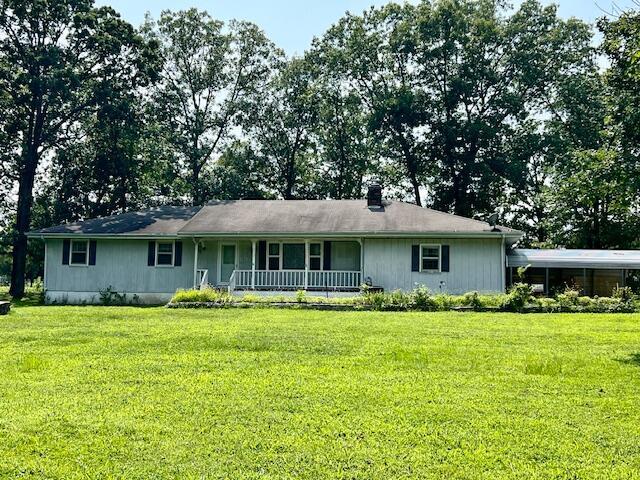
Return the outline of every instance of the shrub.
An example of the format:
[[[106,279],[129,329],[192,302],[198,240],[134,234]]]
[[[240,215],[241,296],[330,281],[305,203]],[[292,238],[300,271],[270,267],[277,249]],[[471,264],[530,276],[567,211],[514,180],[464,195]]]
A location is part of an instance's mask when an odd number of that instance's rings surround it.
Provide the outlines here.
[[[579,291],[571,287],[567,286],[563,293],[557,295],[556,299],[561,307],[569,309],[574,306],[578,305]]]
[[[297,303],[301,303],[305,302],[306,298],[306,291],[304,290],[297,290],[296,295],[296,299]]]
[[[213,288],[206,288],[201,290],[196,290],[192,289],[188,290],[178,290],[171,300],[172,303],[208,302],[213,303],[228,303],[232,300],[232,296],[228,292],[217,290]]]
[[[627,286],[623,287],[616,286],[612,293],[612,298],[617,298],[624,302],[631,303],[635,301],[637,297],[631,287]]]
[[[475,310],[480,310],[483,306],[483,305],[478,292],[476,291],[466,293],[463,297],[463,302],[462,300],[463,305],[472,307]]]
[[[501,306],[504,310],[520,312],[524,310],[524,308],[530,301],[533,293],[532,288],[529,284],[523,283],[515,283],[504,299]]]
[[[411,299],[413,304],[413,308],[417,310],[424,311],[429,311],[436,310],[436,304],[429,290],[426,286],[422,285],[418,285],[411,293]]]

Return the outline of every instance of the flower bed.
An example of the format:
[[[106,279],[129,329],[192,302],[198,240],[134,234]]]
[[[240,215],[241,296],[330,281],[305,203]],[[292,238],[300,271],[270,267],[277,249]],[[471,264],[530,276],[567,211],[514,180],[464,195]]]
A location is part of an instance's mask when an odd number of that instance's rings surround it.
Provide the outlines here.
[[[297,291],[295,298],[282,295],[272,296],[261,296],[253,294],[247,294],[243,296],[233,296],[224,291],[213,289],[178,291],[167,306],[171,308],[251,308],[255,307],[296,308],[327,310],[421,311],[463,311],[467,310],[476,311],[537,312],[569,312],[620,313],[640,311],[640,299],[627,288],[615,289],[613,297],[581,297],[578,292],[569,289],[553,298],[539,298],[532,295],[531,286],[524,284],[515,284],[507,294],[483,295],[473,291],[464,295],[433,294],[426,288],[420,285],[410,292],[395,291],[391,292],[368,292],[365,287],[360,295],[349,297],[334,298],[310,296],[304,291]]]

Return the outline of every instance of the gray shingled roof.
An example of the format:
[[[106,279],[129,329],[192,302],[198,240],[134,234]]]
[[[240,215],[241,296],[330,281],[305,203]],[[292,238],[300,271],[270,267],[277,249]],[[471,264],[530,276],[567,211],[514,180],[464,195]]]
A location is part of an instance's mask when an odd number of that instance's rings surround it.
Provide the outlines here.
[[[224,235],[278,234],[303,235],[307,234],[338,235],[395,235],[440,233],[465,234],[496,234],[486,222],[465,218],[402,202],[385,201],[382,209],[368,208],[365,200],[236,200],[232,201],[214,201],[203,207],[162,207],[145,211],[128,213],[52,227],[30,232],[31,236],[76,234],[83,235],[119,235],[126,236],[193,235],[215,234]],[[499,231],[517,237],[521,235],[519,231],[499,226]]]
[[[182,230],[179,234],[251,234],[255,233],[278,234],[376,234],[460,233],[479,234],[491,233],[491,228],[487,223],[449,214],[403,202],[385,202],[382,209],[368,208],[365,200],[241,200],[237,201],[216,201],[204,206]],[[520,232],[506,228],[501,228],[501,232],[519,234]]]
[[[56,226],[30,232],[31,235],[66,234],[95,235],[136,235],[145,236],[168,235],[176,235],[201,207],[186,207],[164,206],[144,211],[132,212]]]

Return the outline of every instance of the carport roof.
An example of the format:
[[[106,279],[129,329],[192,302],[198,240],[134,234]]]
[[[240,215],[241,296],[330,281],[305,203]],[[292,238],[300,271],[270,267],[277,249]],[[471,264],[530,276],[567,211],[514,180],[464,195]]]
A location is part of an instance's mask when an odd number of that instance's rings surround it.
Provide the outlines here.
[[[507,263],[509,267],[517,267],[526,266],[548,268],[582,268],[605,269],[640,269],[640,250],[602,250],[580,249],[512,249],[507,256]]]

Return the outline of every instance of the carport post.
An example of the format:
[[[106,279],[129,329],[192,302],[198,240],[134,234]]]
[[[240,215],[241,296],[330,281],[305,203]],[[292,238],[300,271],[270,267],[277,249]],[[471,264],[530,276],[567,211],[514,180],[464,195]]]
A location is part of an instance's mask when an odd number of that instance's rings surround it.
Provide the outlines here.
[[[544,292],[548,297],[549,293],[549,269],[547,266],[545,269],[545,292]]]

